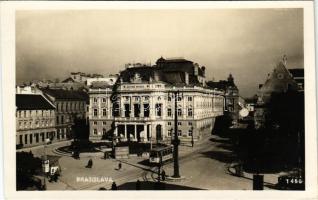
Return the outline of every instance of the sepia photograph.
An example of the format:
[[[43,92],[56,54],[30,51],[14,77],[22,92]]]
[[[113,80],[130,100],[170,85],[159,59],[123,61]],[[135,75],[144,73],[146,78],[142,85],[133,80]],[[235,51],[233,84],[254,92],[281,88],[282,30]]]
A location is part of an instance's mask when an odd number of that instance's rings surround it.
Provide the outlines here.
[[[315,123],[308,129],[307,100],[313,101],[311,108],[315,109],[313,86],[315,80],[304,72],[314,72],[314,57],[307,58],[314,51],[306,49],[306,11],[303,6],[272,7],[188,7],[182,10],[178,7],[142,7],[106,8],[18,9],[14,10],[14,67],[12,65],[14,92],[12,112],[14,128],[10,130],[11,140],[3,140],[14,146],[14,166],[10,166],[14,174],[15,192],[50,191],[154,191],[192,191],[197,190],[220,191],[305,191],[315,186],[307,183],[308,168],[316,170],[316,164],[309,167],[308,158],[316,155],[316,147],[311,148],[315,153],[309,155],[307,137],[316,138]]]

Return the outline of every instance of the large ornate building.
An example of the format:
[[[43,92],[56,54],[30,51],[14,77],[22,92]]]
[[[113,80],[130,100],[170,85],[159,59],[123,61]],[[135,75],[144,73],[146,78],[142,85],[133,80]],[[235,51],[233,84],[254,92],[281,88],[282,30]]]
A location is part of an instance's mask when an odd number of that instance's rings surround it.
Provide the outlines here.
[[[90,105],[89,110],[90,140],[100,140],[108,134],[113,134],[127,140],[134,141],[171,141],[171,137],[174,131],[174,120],[175,110],[177,110],[178,120],[178,135],[181,141],[192,141],[192,136],[195,142],[206,134],[211,134],[214,123],[215,117],[223,114],[224,101],[223,92],[211,89],[205,85],[205,67],[184,59],[169,59],[159,58],[154,66],[139,65],[132,67],[128,67],[120,73],[117,83],[113,86],[106,83],[93,83],[89,90]],[[180,96],[177,96],[177,107],[176,109],[174,91],[179,91]]]

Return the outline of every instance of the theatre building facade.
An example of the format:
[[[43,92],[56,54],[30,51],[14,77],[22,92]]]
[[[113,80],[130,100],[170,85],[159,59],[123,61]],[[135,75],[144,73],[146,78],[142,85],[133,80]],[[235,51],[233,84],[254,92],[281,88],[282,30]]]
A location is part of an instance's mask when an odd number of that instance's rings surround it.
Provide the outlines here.
[[[174,132],[174,126],[175,110],[178,117],[178,130],[177,134],[182,142],[190,142],[192,138],[196,141],[205,136],[211,133],[215,121],[215,117],[223,115],[224,101],[223,93],[219,91],[211,89],[205,85],[205,67],[201,67],[197,64],[184,59],[167,59],[159,58],[155,66],[137,65],[139,66],[128,66],[121,72],[117,82],[113,87],[104,83],[93,83],[89,91],[90,104],[89,108],[90,140],[100,140],[108,134],[114,134],[123,140],[145,142],[170,142]],[[175,96],[177,90],[179,95]]]

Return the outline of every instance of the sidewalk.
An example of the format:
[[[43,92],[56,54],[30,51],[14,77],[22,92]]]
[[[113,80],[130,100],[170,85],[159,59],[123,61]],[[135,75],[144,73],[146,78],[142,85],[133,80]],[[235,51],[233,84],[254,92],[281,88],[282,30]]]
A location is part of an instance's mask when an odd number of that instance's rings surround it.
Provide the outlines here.
[[[280,176],[279,173],[274,173],[276,174],[262,174],[260,175],[264,175],[264,184],[272,185],[273,186],[277,184],[278,182],[278,177]],[[237,176],[235,172],[235,168],[231,167],[228,167],[228,171],[231,175],[236,176],[241,178],[245,178],[248,179],[253,180],[253,175],[255,174],[248,173],[243,171],[241,176]]]
[[[19,149],[15,150],[18,152],[27,151],[35,151],[39,149],[43,149],[44,147],[44,145],[41,145],[37,146],[31,147]],[[55,142],[51,144],[46,145],[47,148],[53,147],[61,145],[67,144],[71,142],[71,140],[65,140],[67,141],[63,141]]]

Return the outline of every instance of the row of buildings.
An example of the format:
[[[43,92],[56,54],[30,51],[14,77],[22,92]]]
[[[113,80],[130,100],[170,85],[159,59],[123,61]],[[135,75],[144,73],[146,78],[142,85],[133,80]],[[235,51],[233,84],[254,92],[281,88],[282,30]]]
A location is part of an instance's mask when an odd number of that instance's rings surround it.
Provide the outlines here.
[[[106,77],[100,75],[90,76],[80,72],[72,73],[65,81],[46,84],[37,82],[24,87],[17,87],[17,144],[26,147],[43,144],[48,137],[52,142],[69,139],[73,137],[72,127],[75,119],[85,119],[89,126],[89,140],[94,141],[100,141],[114,135],[119,137],[123,140],[145,142],[154,141],[161,142],[170,141],[174,131],[174,120],[175,110],[178,117],[178,135],[182,141],[198,140],[206,135],[211,133],[216,117],[223,115],[225,111],[231,115],[233,121],[237,121],[239,108],[238,102],[239,92],[234,82],[234,78],[230,74],[227,80],[217,82],[207,81],[205,76],[206,68],[183,58],[164,59],[160,57],[154,65],[146,64],[129,64],[117,75]],[[174,96],[178,90],[179,96]]]
[[[61,141],[69,139],[73,137],[73,133],[72,129],[76,119],[86,119],[87,101],[87,94],[81,91],[70,91],[58,89],[41,89],[28,87],[18,91],[16,95],[16,143],[18,148],[35,146],[40,145],[45,143],[47,138],[52,142]]]

